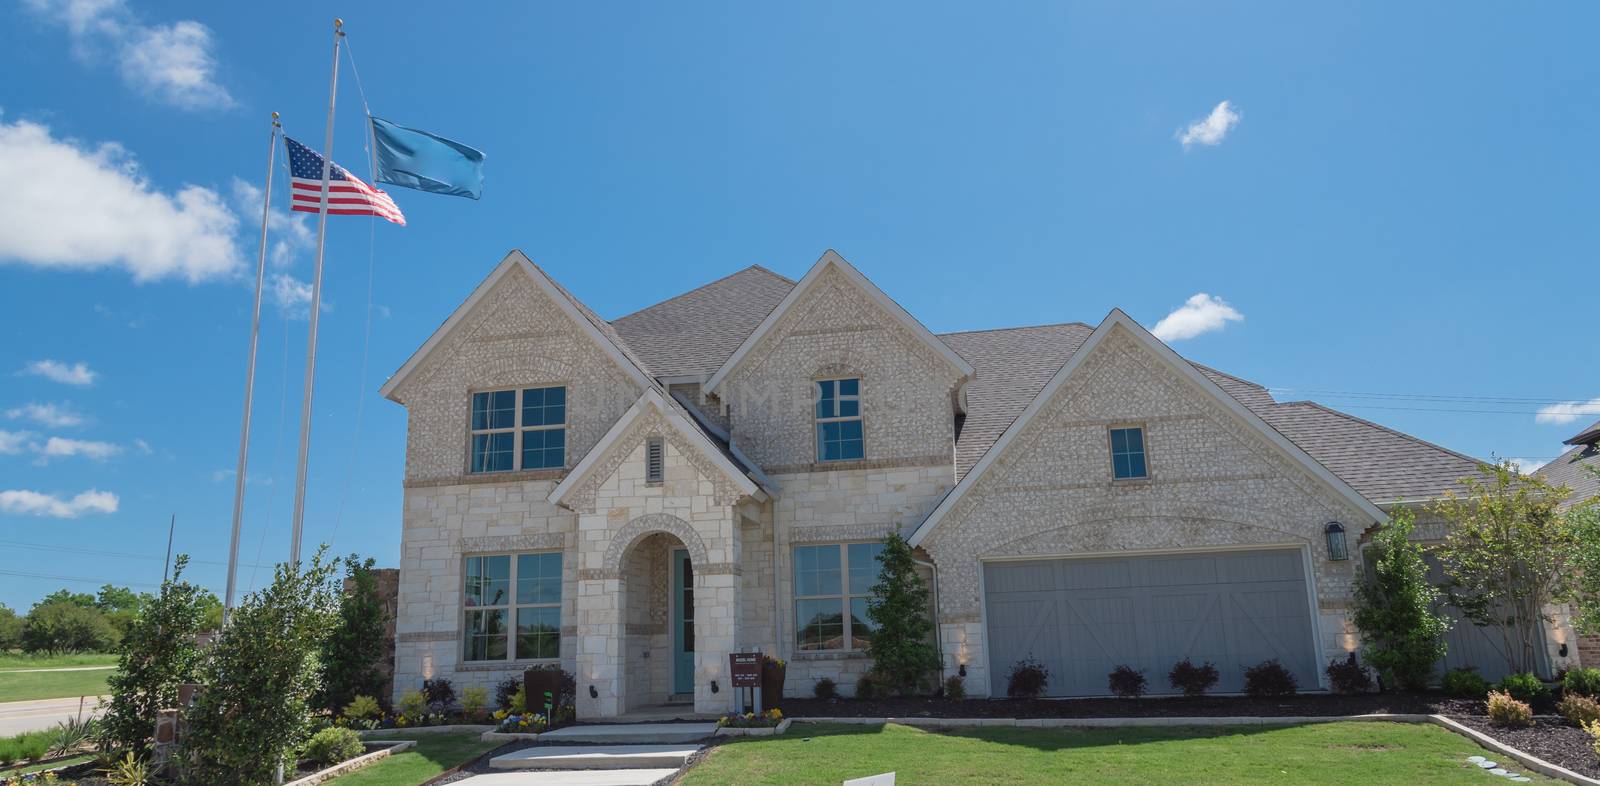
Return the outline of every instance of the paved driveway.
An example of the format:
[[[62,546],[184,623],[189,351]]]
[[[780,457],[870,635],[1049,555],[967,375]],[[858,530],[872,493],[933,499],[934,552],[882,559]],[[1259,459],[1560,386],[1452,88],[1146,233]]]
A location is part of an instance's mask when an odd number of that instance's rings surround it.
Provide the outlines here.
[[[26,731],[52,728],[61,720],[77,715],[80,705],[79,698],[67,698],[0,703],[0,736],[10,736]],[[83,710],[86,715],[96,713],[100,698],[90,697],[83,701]]]

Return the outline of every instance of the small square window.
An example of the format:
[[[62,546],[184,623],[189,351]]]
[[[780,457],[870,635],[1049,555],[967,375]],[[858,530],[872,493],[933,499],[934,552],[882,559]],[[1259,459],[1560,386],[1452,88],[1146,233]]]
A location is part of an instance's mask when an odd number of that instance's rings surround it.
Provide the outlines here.
[[[1148,478],[1145,446],[1142,427],[1123,427],[1109,429],[1113,477],[1118,480]]]

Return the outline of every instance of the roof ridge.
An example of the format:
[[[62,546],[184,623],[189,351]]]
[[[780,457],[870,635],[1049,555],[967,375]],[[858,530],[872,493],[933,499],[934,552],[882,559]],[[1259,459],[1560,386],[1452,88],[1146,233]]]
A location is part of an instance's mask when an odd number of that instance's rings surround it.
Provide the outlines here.
[[[613,324],[646,311],[674,302],[731,279],[739,275],[753,270],[762,272],[775,277],[793,286],[795,282],[758,264],[752,264],[716,279],[658,302],[646,306],[618,317],[609,321]]]
[[[1303,400],[1292,402],[1281,402],[1275,406],[1302,405],[1310,406],[1344,418],[1353,421],[1382,430],[1423,446],[1435,449],[1479,465],[1487,464],[1483,460],[1476,458],[1383,425],[1327,406],[1311,400]]]
[[[1261,384],[1217,369],[1208,365],[1189,360],[1189,362],[1196,367],[1227,378],[1268,392],[1269,398],[1271,388]]]
[[[1080,321],[1073,321],[1069,322],[1048,323],[1033,325],[1028,325],[946,332],[933,334],[937,336],[950,336],[980,333],[1003,332],[1030,329],[1054,327],[1081,326],[1092,330],[1094,326]]]

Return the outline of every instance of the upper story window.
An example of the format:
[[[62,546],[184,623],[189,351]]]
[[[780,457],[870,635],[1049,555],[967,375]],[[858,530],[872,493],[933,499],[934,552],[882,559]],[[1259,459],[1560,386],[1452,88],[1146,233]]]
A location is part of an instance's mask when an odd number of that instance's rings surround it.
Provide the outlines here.
[[[854,651],[866,649],[876,627],[867,616],[867,606],[873,585],[877,583],[881,567],[877,558],[884,548],[881,542],[834,544],[795,547],[793,552],[796,640],[798,649],[804,651]]]
[[[562,554],[557,552],[470,556],[465,560],[464,583],[465,623],[463,629],[463,659],[467,661],[553,659],[560,657],[562,573]]]
[[[834,461],[864,458],[864,452],[860,395],[861,381],[858,377],[818,381],[816,411],[817,461]]]
[[[472,399],[470,473],[557,468],[565,467],[566,389],[560,386],[474,393]]]
[[[1144,437],[1142,427],[1114,427],[1109,430],[1109,435],[1113,474],[1113,478],[1118,480],[1139,479],[1148,477]]]

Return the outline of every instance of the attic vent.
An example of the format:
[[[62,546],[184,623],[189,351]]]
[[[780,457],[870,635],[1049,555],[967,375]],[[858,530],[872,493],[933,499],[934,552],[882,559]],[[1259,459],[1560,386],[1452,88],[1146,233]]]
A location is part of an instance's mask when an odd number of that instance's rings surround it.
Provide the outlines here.
[[[664,447],[663,440],[658,437],[648,439],[646,445],[646,483],[656,485],[663,483],[664,469]]]

